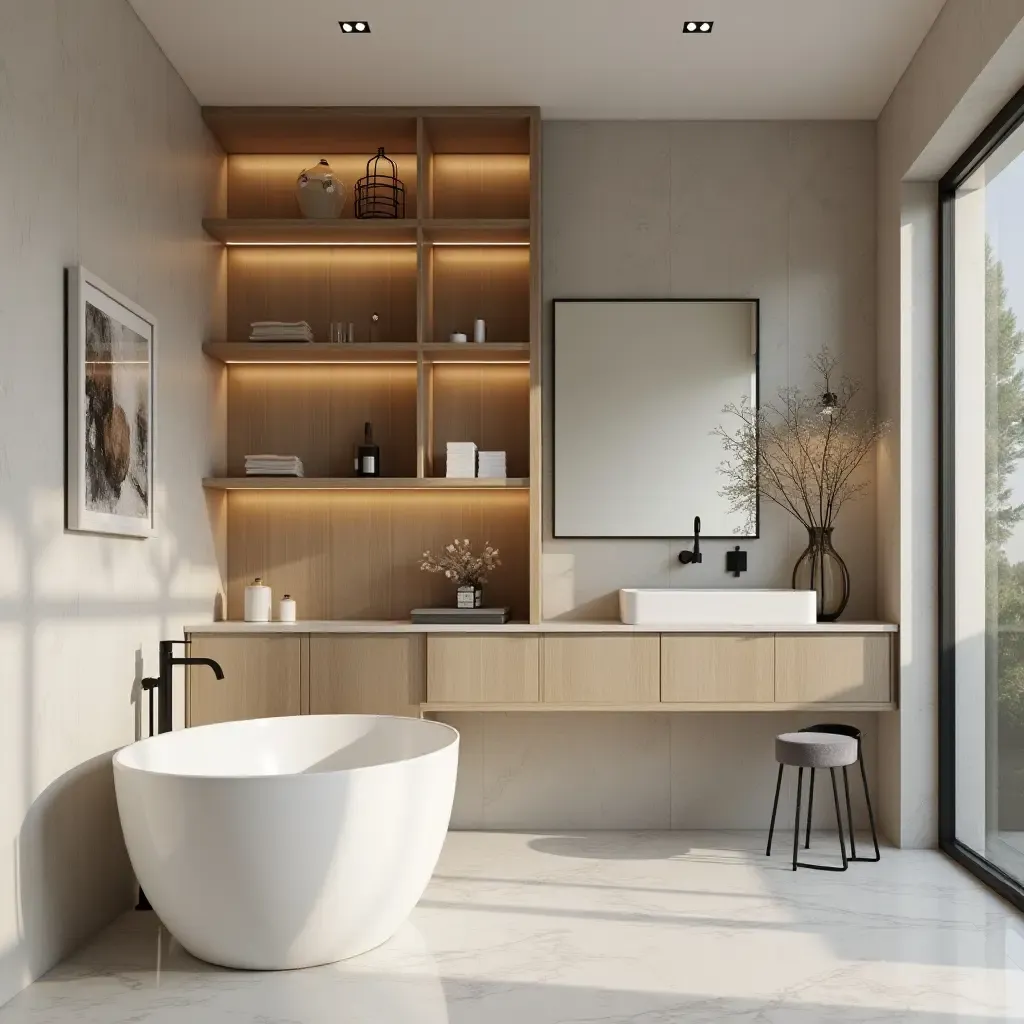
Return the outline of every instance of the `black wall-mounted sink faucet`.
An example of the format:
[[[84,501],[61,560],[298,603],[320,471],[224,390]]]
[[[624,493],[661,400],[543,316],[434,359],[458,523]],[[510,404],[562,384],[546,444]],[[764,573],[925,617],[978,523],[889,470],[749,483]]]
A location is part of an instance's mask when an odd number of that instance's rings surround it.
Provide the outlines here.
[[[701,523],[699,515],[694,518],[694,542],[692,551],[688,550],[683,550],[678,557],[680,563],[684,565],[702,563],[702,557],[699,544],[700,530]]]
[[[153,689],[157,695],[157,734],[171,732],[173,723],[172,706],[172,694],[173,670],[176,666],[187,665],[203,665],[210,668],[218,680],[224,680],[224,673],[220,665],[211,658],[174,657],[173,650],[174,643],[185,644],[185,641],[160,641],[159,646],[159,678],[144,678],[141,683],[143,691],[150,691],[150,733],[153,733],[152,723]]]

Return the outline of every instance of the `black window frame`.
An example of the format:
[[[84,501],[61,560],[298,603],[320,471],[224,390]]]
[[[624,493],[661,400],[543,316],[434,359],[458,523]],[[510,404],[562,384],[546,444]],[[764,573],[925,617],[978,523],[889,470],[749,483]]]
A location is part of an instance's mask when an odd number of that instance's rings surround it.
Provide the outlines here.
[[[939,544],[938,559],[939,581],[938,777],[938,832],[940,849],[1019,909],[1024,911],[1024,880],[1018,880],[956,838],[956,744],[955,531],[956,519],[955,496],[955,371],[955,195],[970,177],[1024,122],[1024,86],[1005,105],[939,181],[939,320]]]

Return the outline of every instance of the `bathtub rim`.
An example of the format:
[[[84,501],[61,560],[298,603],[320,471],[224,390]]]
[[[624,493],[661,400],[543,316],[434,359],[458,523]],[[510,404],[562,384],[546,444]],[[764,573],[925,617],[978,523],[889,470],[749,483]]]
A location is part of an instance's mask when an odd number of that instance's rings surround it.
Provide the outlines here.
[[[434,720],[394,715],[354,714],[329,714],[319,715],[302,714],[282,716],[266,716],[261,718],[212,723],[142,738],[122,747],[113,754],[112,761],[114,771],[133,772],[152,777],[180,780],[213,781],[231,782],[235,781],[328,778],[385,769],[416,762],[443,754],[459,744],[461,737],[458,730],[447,723]],[[350,719],[354,718],[380,720],[417,721],[442,729],[450,734],[447,742],[435,749],[408,757],[374,764],[316,772],[246,773],[220,774],[177,773],[125,763],[124,756],[141,744],[164,741],[183,732],[199,732],[236,724],[268,722],[295,719],[303,720],[318,719]]]

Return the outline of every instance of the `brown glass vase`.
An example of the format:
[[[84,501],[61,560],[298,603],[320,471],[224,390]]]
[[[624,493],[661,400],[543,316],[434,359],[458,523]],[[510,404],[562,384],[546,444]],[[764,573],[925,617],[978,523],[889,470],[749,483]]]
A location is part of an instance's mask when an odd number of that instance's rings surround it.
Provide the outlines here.
[[[808,527],[808,546],[795,564],[792,577],[792,589],[797,590],[814,590],[816,595],[817,621],[822,622],[832,622],[838,619],[847,605],[850,594],[850,578],[847,566],[832,544],[832,528]]]

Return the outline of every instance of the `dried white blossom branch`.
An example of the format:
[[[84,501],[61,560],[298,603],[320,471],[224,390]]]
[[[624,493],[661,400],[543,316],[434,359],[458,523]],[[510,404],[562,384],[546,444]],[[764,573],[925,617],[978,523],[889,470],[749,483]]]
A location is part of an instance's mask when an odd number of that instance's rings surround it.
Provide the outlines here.
[[[739,421],[733,433],[722,425],[713,432],[721,441],[726,456],[718,469],[728,480],[719,493],[729,501],[731,511],[743,517],[744,523],[736,532],[753,532],[759,495],[789,512],[808,528],[832,528],[842,506],[865,490],[866,483],[856,477],[856,471],[889,427],[861,409],[856,400],[861,388],[859,382],[837,372],[838,361],[824,347],[811,361],[821,378],[820,390],[812,394],[795,387],[779,388],[777,400],[754,409],[747,398],[722,410]]]
[[[499,551],[488,543],[480,555],[475,554],[468,539],[461,540],[456,539],[436,555],[428,551],[423,553],[420,570],[430,573],[441,573],[458,586],[482,586],[488,579],[490,575],[501,563],[498,557]]]

